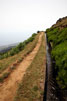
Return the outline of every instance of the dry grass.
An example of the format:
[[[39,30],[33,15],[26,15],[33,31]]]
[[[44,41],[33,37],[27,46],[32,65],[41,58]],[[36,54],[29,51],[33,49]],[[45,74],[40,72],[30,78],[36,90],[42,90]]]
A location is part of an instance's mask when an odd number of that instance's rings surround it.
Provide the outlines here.
[[[2,60],[0,60],[0,76],[2,73],[3,75],[5,71],[8,71],[8,68],[9,70],[13,63],[14,65],[16,63],[16,61],[21,62],[25,56],[31,52],[36,45],[38,41],[39,35],[37,35],[34,40],[35,41],[30,42],[25,48],[24,50],[17,54],[8,58],[6,58]],[[21,59],[22,59],[22,60],[21,61]]]
[[[44,78],[45,75],[46,67],[45,63],[46,65],[46,54],[45,41],[44,34],[43,37],[41,45],[39,50],[37,54],[32,62],[32,63],[28,68],[25,75],[24,76],[23,80],[22,81],[19,86],[18,91],[17,89],[17,94],[15,98],[15,101],[43,101],[44,86],[45,76]]]
[[[63,29],[65,25],[67,28],[67,17],[63,17],[65,18],[61,18],[61,21],[57,21],[56,24],[53,25],[53,27],[60,27],[58,28],[63,27]]]

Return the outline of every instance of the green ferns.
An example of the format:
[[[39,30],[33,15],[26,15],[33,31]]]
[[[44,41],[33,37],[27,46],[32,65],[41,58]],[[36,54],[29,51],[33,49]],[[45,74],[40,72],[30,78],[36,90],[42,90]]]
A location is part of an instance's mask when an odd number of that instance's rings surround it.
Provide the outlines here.
[[[52,43],[52,48],[51,55],[54,60],[55,60],[56,64],[55,65],[55,69],[57,72],[57,74],[56,79],[59,85],[62,89],[66,89],[67,87],[67,28],[64,28],[60,30],[59,28],[51,28],[46,30],[48,41],[50,43]]]

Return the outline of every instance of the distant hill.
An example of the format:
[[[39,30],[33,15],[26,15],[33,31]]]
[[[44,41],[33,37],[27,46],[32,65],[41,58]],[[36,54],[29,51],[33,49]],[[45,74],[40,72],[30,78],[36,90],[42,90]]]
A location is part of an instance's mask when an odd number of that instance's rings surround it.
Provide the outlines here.
[[[19,44],[20,43],[16,43],[8,45],[0,46],[0,53],[4,53],[10,50]]]

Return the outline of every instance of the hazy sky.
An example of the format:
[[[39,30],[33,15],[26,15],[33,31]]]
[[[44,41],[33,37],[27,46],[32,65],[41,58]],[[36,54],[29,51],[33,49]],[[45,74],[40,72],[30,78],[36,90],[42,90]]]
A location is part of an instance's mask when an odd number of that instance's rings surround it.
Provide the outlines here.
[[[0,0],[0,45],[10,44],[11,43],[15,43],[19,41],[19,42],[25,40],[27,38],[33,33],[39,30],[44,30],[49,27],[56,22],[57,19],[58,21],[58,18],[63,18],[61,17],[67,16],[67,0]]]

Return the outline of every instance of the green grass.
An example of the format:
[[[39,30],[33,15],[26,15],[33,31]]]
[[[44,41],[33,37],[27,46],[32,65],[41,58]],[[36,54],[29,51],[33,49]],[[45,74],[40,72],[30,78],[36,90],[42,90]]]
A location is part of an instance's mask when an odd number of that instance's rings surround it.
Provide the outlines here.
[[[8,68],[10,68],[12,64],[16,62],[17,61],[21,61],[21,58],[23,58],[33,50],[33,49],[36,45],[38,41],[39,35],[36,35],[34,39],[34,41],[29,42],[28,40],[29,43],[25,46],[24,50],[20,51],[19,53],[14,55],[15,56],[11,56],[7,58],[5,58],[1,60],[0,61],[0,73],[1,73]],[[32,34],[32,36],[33,36],[33,35]],[[30,40],[30,39],[29,38],[29,40]]]
[[[45,66],[46,57],[46,53],[45,44],[44,45],[45,40],[44,35],[42,41],[42,42],[39,50],[31,64],[28,68],[25,75],[24,76],[23,80],[22,81],[19,86],[18,91],[17,89],[17,94],[14,101],[43,101],[43,98],[44,88],[41,87],[44,87],[44,78],[45,74],[44,74],[46,67],[45,68],[46,64]]]
[[[57,73],[56,79],[60,87],[60,88],[65,89],[67,88],[67,28],[64,28],[60,30],[59,28],[54,28],[50,27],[52,28],[46,30],[48,39],[48,43],[52,43],[52,48],[51,55],[54,60],[55,60],[56,64],[55,65],[55,69]]]

